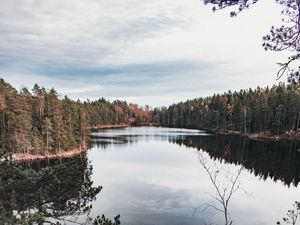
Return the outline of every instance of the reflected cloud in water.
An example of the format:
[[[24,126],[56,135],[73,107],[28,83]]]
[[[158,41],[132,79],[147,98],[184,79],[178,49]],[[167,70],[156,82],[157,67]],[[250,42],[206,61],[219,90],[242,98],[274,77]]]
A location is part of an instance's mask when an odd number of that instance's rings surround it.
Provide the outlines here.
[[[280,144],[275,144],[267,142],[249,141],[240,138],[213,136],[194,130],[163,128],[149,128],[143,127],[101,131],[92,135],[92,148],[88,156],[92,161],[95,172],[93,178],[95,184],[100,184],[104,187],[101,199],[95,203],[94,213],[104,213],[110,216],[120,213],[122,217],[122,224],[128,225],[137,224],[142,225],[146,224],[157,225],[171,224],[192,225],[209,223],[223,224],[223,216],[213,210],[200,210],[193,216],[193,209],[198,206],[212,201],[211,196],[214,192],[210,180],[198,161],[198,151],[202,152],[212,164],[216,164],[222,171],[234,172],[239,167],[235,165],[243,165],[246,169],[241,175],[240,179],[243,190],[236,193],[232,199],[230,206],[231,217],[235,223],[248,225],[257,224],[274,224],[285,212],[299,195],[296,185],[299,173],[299,160],[297,152],[293,149],[286,150],[290,143]],[[102,143],[96,141],[96,136],[101,140],[120,140],[112,143]],[[280,166],[284,168],[274,168]],[[273,182],[279,180],[283,182]]]
[[[174,128],[172,129],[160,127],[159,128],[155,127],[147,127],[146,129],[133,127],[128,128],[114,129],[104,129],[96,131],[91,133],[90,138],[91,143],[97,146],[104,149],[110,145],[114,145],[114,147],[120,147],[140,141],[148,141],[152,140],[161,141],[168,141],[172,140],[185,139],[186,136],[208,136],[210,135],[202,131],[191,129],[186,129]]]

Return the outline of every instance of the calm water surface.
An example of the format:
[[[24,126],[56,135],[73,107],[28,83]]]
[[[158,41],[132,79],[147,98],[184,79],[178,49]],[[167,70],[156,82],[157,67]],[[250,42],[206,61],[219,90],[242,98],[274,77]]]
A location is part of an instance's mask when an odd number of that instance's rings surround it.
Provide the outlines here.
[[[292,208],[293,201],[300,200],[300,194],[298,186],[300,169],[300,143],[290,141],[272,142],[250,141],[237,137],[212,136],[200,131],[183,129],[139,127],[141,128],[110,129],[97,131],[91,134],[92,146],[88,154],[88,158],[93,166],[93,172],[92,179],[95,185],[102,185],[103,189],[93,204],[93,214],[104,214],[110,218],[120,213],[122,225],[181,225],[224,224],[223,214],[207,206],[212,205],[218,206],[214,199],[216,192],[208,175],[198,158],[204,159],[206,164],[217,176],[217,181],[221,189],[231,184],[230,180],[236,176],[238,170],[242,167],[242,173],[238,180],[240,187],[233,195],[229,203],[230,215],[235,224],[247,225],[260,224],[274,224],[286,214],[287,210]]]

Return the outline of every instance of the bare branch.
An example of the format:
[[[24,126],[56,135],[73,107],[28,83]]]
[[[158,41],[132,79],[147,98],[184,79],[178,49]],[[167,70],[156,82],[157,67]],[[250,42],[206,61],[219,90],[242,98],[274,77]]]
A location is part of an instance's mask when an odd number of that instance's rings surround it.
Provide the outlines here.
[[[282,20],[283,24],[277,27],[272,26],[270,33],[263,37],[263,45],[264,49],[277,52],[289,51],[292,55],[288,58],[286,62],[282,63],[277,63],[280,67],[277,73],[277,80],[281,78],[282,76],[287,75],[289,83],[296,83],[300,82],[300,68],[290,68],[291,64],[296,61],[300,59],[299,55],[300,49],[300,0],[276,0],[276,3],[280,4],[282,8],[281,12],[282,16]],[[213,8],[214,11],[223,9],[229,7],[237,6],[238,7],[237,11],[231,12],[231,16],[237,16],[240,12],[249,7],[249,6],[258,2],[258,0],[202,0],[206,4],[210,4],[214,5]]]
[[[240,186],[239,178],[243,170],[242,166],[238,171],[236,175],[230,178],[226,176],[226,177],[229,182],[230,183],[225,183],[225,186],[220,184],[218,180],[218,176],[220,171],[220,169],[215,167],[214,169],[211,169],[211,166],[208,166],[207,160],[203,157],[202,153],[198,152],[198,158],[200,163],[208,175],[211,182],[216,192],[214,199],[215,200],[214,204],[206,204],[206,209],[208,208],[212,208],[224,214],[225,221],[225,225],[229,225],[233,223],[233,222],[230,218],[228,208],[230,200],[235,192],[239,190]],[[221,207],[216,206],[215,203],[219,203]],[[194,212],[194,214],[197,210],[197,207]],[[202,204],[201,207],[203,206]]]

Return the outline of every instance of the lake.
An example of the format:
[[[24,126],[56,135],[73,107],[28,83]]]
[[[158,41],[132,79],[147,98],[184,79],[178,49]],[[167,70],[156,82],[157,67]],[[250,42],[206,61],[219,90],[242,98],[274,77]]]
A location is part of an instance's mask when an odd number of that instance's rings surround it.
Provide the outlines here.
[[[222,208],[216,199],[217,193],[204,166],[209,169],[221,191],[231,186],[239,171],[241,172],[236,185],[237,189],[229,200],[228,208],[230,217],[235,224],[249,225],[258,224],[275,224],[284,217],[295,201],[300,199],[300,192],[298,187],[300,171],[300,146],[298,142],[292,141],[269,142],[263,141],[251,141],[238,137],[208,135],[203,131],[183,129],[143,127],[120,129],[107,129],[92,133],[91,137],[92,147],[88,154],[88,158],[93,166],[93,172],[92,179],[95,185],[102,185],[103,189],[94,204],[93,214],[104,214],[110,217],[120,214],[122,225],[179,225],[224,224],[224,214],[216,209]]]
[[[300,143],[296,141],[266,141],[250,140],[237,136],[211,135],[199,130],[151,127],[129,127],[131,128],[97,130],[91,134],[90,149],[84,156],[47,162],[41,162],[27,163],[14,167],[8,164],[1,164],[0,173],[1,180],[0,193],[0,224],[2,219],[11,217],[19,212],[33,212],[40,211],[49,216],[49,220],[54,222],[57,217],[82,222],[86,217],[75,215],[85,213],[85,207],[92,205],[90,216],[103,215],[112,218],[120,213],[122,225],[197,225],[214,224],[225,225],[224,209],[220,203],[220,196],[228,200],[228,215],[235,225],[270,225],[275,224],[285,216],[288,210],[292,209],[294,201],[300,201],[300,192],[298,187],[300,178]],[[102,186],[101,192],[96,188]],[[66,221],[65,224],[75,224]]]

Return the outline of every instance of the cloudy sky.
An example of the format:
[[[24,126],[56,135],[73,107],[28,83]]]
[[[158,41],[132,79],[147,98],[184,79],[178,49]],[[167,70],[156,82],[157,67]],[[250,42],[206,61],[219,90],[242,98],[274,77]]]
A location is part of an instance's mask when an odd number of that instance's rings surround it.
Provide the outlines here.
[[[35,0],[0,0],[0,76],[19,89],[25,87],[32,88],[35,82],[47,88],[54,87],[62,96],[66,94],[73,99],[96,99],[100,97],[111,99],[117,98],[141,104],[149,104],[153,106],[167,105],[179,101],[223,92],[229,90],[276,84],[277,62],[282,61],[285,56],[265,51],[261,47],[263,35],[267,34],[271,26],[280,23],[280,7],[272,0],[261,1],[235,18],[230,18],[229,13],[232,9],[213,13],[209,5],[204,6],[201,0],[83,0],[51,0],[47,1]]]

